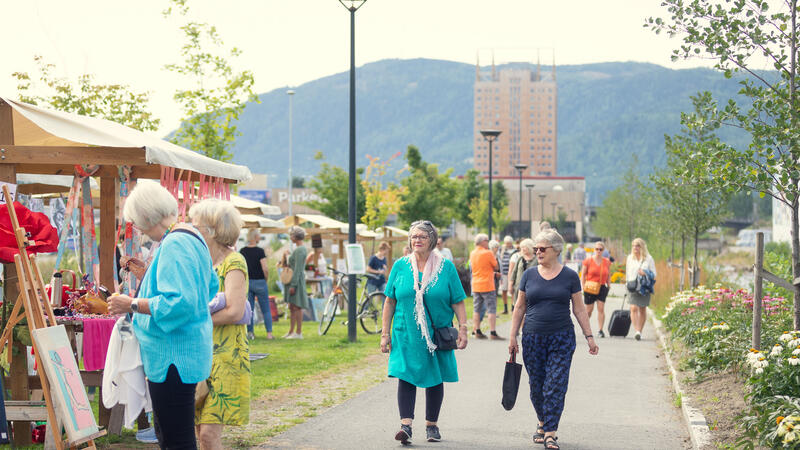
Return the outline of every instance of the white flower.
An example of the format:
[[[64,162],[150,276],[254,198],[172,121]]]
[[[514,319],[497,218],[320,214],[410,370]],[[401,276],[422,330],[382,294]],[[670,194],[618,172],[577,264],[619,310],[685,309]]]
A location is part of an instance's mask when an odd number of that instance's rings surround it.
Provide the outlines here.
[[[800,365],[800,358],[797,357],[799,356],[794,355],[787,359],[787,360],[789,364],[794,366],[799,365]]]
[[[785,331],[778,339],[781,341],[785,342],[790,341],[793,339],[794,339],[794,335],[788,331]]]
[[[788,444],[792,442],[796,439],[797,435],[794,431],[789,431],[784,435],[783,440],[783,444]]]
[[[763,373],[764,370],[760,367],[755,369],[755,374],[759,375]]]
[[[792,347],[797,347],[799,344],[800,346],[800,338],[794,338],[787,343],[787,346]]]
[[[792,352],[793,355],[800,355],[800,346],[796,347]]]
[[[770,356],[775,356],[779,355],[783,350],[783,347],[779,344],[775,344],[772,349],[770,353]]]

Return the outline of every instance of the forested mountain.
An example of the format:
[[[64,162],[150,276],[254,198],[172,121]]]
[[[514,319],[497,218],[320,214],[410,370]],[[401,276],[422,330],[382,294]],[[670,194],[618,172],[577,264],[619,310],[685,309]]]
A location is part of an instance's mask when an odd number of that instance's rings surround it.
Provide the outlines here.
[[[558,176],[586,176],[590,204],[599,204],[605,191],[616,186],[618,178],[635,153],[642,171],[648,172],[665,162],[663,135],[676,133],[680,127],[680,113],[691,109],[690,95],[708,89],[721,101],[733,97],[740,87],[735,80],[726,79],[718,72],[708,69],[674,70],[651,64],[627,62],[564,66],[557,66],[558,96]],[[419,147],[425,160],[437,163],[460,174],[472,166],[473,99],[474,65],[438,60],[415,59],[411,60],[383,60],[357,68],[357,165],[367,165],[367,154],[385,159],[412,144]],[[295,87],[293,102],[293,176],[314,176],[321,163],[313,158],[320,150],[328,163],[346,167],[349,130],[349,73],[343,72]],[[285,87],[260,95],[261,103],[248,105],[239,122],[241,133],[234,149],[234,161],[249,166],[253,172],[270,174],[269,187],[285,187],[288,164],[288,98]],[[745,145],[748,139],[741,133],[725,129],[719,135],[733,144]],[[401,168],[401,160],[394,167]]]

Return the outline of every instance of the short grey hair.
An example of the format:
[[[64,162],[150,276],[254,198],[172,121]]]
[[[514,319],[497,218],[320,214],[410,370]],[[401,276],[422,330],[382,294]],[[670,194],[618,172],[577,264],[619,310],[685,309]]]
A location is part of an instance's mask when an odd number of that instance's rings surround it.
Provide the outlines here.
[[[552,229],[547,229],[540,232],[534,237],[533,241],[536,243],[541,242],[545,242],[552,247],[555,252],[561,253],[565,242],[562,236],[555,230],[551,228]]]
[[[514,241],[511,235],[506,235],[503,240],[504,243],[513,243]]]
[[[259,229],[255,228],[251,228],[248,232],[247,235],[247,239],[248,243],[254,241],[258,241],[260,237],[260,233]]]
[[[231,202],[213,198],[200,201],[190,208],[189,213],[190,218],[209,228],[212,238],[221,245],[227,247],[231,247],[237,242],[243,223],[239,211],[235,208]]]
[[[156,182],[148,180],[140,180],[136,185],[124,203],[123,214],[124,219],[128,222],[132,222],[138,229],[146,230],[150,229],[159,224],[165,219],[170,218],[177,219],[178,211],[178,203],[174,196],[165,188]]]
[[[478,233],[474,238],[474,243],[476,246],[480,244],[485,241],[489,241],[488,235],[483,233]]]
[[[296,225],[289,228],[288,233],[291,239],[296,240],[301,240],[305,239],[306,234],[305,230],[301,227]]]
[[[500,247],[500,243],[496,240],[493,239],[489,241],[489,249],[494,251],[495,250]]]
[[[532,252],[533,254],[534,250],[535,244],[533,240],[529,238],[525,238],[527,239],[523,239],[520,243],[520,249],[526,249]]]
[[[428,235],[428,250],[431,251],[436,248],[437,243],[439,235],[437,230],[433,223],[427,220],[419,220],[412,223],[409,228],[409,238],[408,243],[409,247],[413,249],[411,238],[412,230],[417,229],[424,232]]]

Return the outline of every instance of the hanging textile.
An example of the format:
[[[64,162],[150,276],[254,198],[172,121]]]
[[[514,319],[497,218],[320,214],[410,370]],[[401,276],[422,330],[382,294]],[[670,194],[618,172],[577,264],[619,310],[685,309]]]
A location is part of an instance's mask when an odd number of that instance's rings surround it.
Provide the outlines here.
[[[89,183],[90,177],[99,169],[100,165],[87,165],[83,166],[75,165],[75,173],[72,186],[69,193],[65,213],[65,222],[59,240],[57,257],[55,266],[56,270],[60,267],[70,230],[75,222],[79,223],[84,243],[84,270],[93,275],[95,286],[99,280],[99,260],[95,236],[94,217],[91,199],[91,191]]]
[[[117,233],[115,243],[121,244],[121,255],[133,258],[141,259],[142,254],[141,249],[141,234],[134,228],[130,222],[126,222],[124,218],[124,205],[132,189],[135,185],[137,181],[131,179],[131,170],[129,166],[121,166],[119,169],[119,209]],[[128,270],[123,271],[124,276],[115,271],[116,292],[120,292],[124,294],[128,294],[136,290],[139,280],[132,274]]]

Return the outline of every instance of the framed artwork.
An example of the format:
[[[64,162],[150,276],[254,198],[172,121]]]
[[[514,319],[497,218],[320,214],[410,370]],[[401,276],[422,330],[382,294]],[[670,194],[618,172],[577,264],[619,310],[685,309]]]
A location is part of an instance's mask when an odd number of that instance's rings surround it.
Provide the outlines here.
[[[63,325],[32,330],[31,334],[36,343],[42,365],[50,385],[50,393],[57,415],[60,419],[66,431],[69,442],[75,442],[91,437],[99,431],[86,391],[65,330]]]

